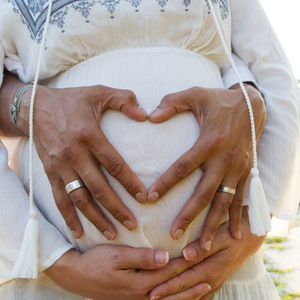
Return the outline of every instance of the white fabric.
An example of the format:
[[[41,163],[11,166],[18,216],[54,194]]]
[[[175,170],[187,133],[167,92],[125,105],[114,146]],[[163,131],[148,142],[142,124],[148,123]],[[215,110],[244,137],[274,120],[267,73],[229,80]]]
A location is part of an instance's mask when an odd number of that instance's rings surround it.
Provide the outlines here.
[[[233,0],[231,4],[232,26],[232,50],[248,65],[256,80],[260,90],[264,97],[267,109],[267,122],[258,144],[258,168],[270,209],[270,213],[281,219],[295,219],[297,211],[299,199],[300,162],[299,153],[300,96],[298,87],[289,63],[275,33],[268,22],[267,17],[258,0],[250,1],[252,2]],[[250,16],[255,16],[255,21]],[[254,56],[258,52],[258,57]],[[245,201],[247,204],[247,195]]]
[[[178,91],[196,85],[208,87],[223,87],[220,72],[224,73],[229,66],[205,1],[193,1],[185,7],[180,0],[165,3],[150,0],[139,4],[137,11],[133,5],[139,2],[121,1],[108,8],[104,2],[92,4],[86,17],[81,16],[83,10],[67,4],[63,23],[58,22],[59,15],[54,16],[48,33],[41,74],[45,84],[57,87],[88,85],[100,83],[114,87],[131,89],[135,92],[142,107],[148,112],[155,108],[165,94]],[[297,89],[291,90],[291,71],[282,51],[273,51],[271,55],[263,55],[270,43],[279,50],[278,42],[263,14],[258,1],[231,0],[230,4],[232,12],[232,42],[236,53],[249,65],[266,100],[268,112],[271,112],[266,131],[260,141],[259,164],[260,172],[265,174],[262,178],[272,213],[280,217],[294,218],[298,194],[297,182],[290,183],[293,166],[298,149],[298,115],[299,95]],[[137,124],[118,112],[107,111],[101,123],[104,132],[133,169],[148,187],[176,158],[191,146],[199,134],[199,127],[192,113],[181,114],[162,124],[157,125],[146,122]],[[183,246],[198,237],[207,211],[200,215],[178,243],[169,238],[169,229],[174,218],[193,190],[202,173],[197,169],[191,176],[179,184],[155,205],[136,203],[113,178],[108,176],[111,184],[138,218],[138,228],[132,234],[114,221],[119,234],[114,243],[123,243],[133,246],[163,248],[170,251],[172,257],[178,256]],[[19,62],[18,70],[24,69],[23,80],[28,82],[33,79],[39,44],[34,41],[40,37],[29,31],[24,17],[17,10],[17,1],[0,0],[0,39],[4,46],[6,67],[10,68],[9,61]],[[79,213],[86,234],[78,241],[74,240],[54,204],[49,184],[36,154],[34,167],[35,177],[35,202],[42,215],[62,233],[55,243],[49,244],[47,239],[40,239],[40,247],[49,247],[47,251],[40,251],[40,256],[45,260],[57,249],[71,244],[81,251],[85,251],[97,244],[107,242]],[[244,296],[235,299],[248,299],[246,286],[251,282],[260,291],[258,298],[253,291],[253,299],[265,299],[265,290],[272,296],[276,292],[263,267],[259,269],[258,264],[262,264],[260,255],[256,257],[235,273],[241,279],[230,293],[231,277],[217,295],[222,295],[222,299],[232,299],[233,292]],[[27,140],[23,139],[20,149],[20,156],[16,155],[13,164],[17,166],[20,179],[26,189],[28,183]],[[223,24],[222,28],[230,45],[231,15],[226,13],[226,0],[218,1],[215,7]],[[7,199],[8,209],[0,211],[0,221],[4,228],[10,225],[18,239],[22,239],[22,233],[11,221],[14,211],[10,206],[13,201]],[[1,257],[7,257],[10,267],[14,261],[14,256],[8,256],[9,248],[6,244]],[[255,19],[255,24],[260,23],[259,30],[253,27],[253,15],[259,16],[259,20]],[[295,191],[291,198],[285,197],[290,186]],[[38,282],[28,281],[31,288],[38,288]],[[1,240],[12,239],[4,231]],[[18,28],[17,33],[10,30],[9,24],[14,24],[13,28]],[[6,214],[10,221],[2,219],[2,214]],[[13,241],[15,249],[22,243]],[[279,118],[284,113],[284,119],[277,120],[277,109]],[[51,233],[51,238],[56,239],[55,233]],[[1,178],[0,185],[4,184]]]
[[[5,213],[1,214],[1,225],[5,224],[7,226],[0,226],[0,255],[1,259],[0,268],[0,277],[7,278],[12,277],[11,270],[19,252],[22,241],[24,230],[29,217],[28,213],[29,209],[28,195],[26,193],[16,175],[8,166],[7,161],[7,152],[2,143],[0,145],[0,173],[6,175],[1,177],[1,187],[0,192],[1,208]],[[39,273],[51,265],[67,251],[74,247],[69,243],[68,243],[58,230],[52,225],[38,212],[38,217],[37,217],[40,227],[39,240],[40,238],[39,251],[40,255],[39,260]],[[1,279],[0,283],[6,281]]]
[[[0,87],[1,87],[3,79],[4,63],[4,51],[1,40],[0,41]]]
[[[221,290],[219,290],[210,300],[279,300],[276,289],[272,287],[271,279],[266,271],[262,262],[263,260],[263,252],[261,248],[256,254],[252,257],[237,271],[231,276]],[[30,300],[88,300],[88,299],[67,293],[55,285],[49,278],[42,274],[37,279],[38,284],[32,286],[29,281],[21,279],[17,279],[3,285],[0,290],[0,294],[4,299],[15,300],[15,299]],[[254,276],[261,279],[258,281],[253,281],[253,273],[257,274]]]
[[[232,57],[235,64],[238,70],[240,76],[243,82],[252,82],[258,89],[258,86],[253,74],[250,71],[246,66],[245,64],[236,54],[232,53]],[[224,86],[227,89],[238,83],[237,78],[231,65],[222,75],[222,78]]]

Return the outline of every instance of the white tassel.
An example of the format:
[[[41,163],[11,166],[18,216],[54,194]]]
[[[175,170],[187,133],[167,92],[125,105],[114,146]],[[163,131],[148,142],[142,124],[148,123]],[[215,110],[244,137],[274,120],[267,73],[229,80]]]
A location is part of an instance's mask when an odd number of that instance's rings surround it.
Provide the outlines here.
[[[13,268],[13,273],[16,278],[37,278],[38,270],[38,243],[39,227],[36,218],[37,214],[35,209],[31,209],[29,213],[30,217],[26,227],[21,248],[21,249],[16,262]]]
[[[248,210],[251,231],[253,235],[254,234],[258,236],[262,236],[266,235],[269,230],[270,232],[271,226],[271,219],[269,210],[266,198],[261,181],[259,177],[259,172],[257,168],[252,168],[251,170],[252,178],[250,184],[250,191],[249,212]]]

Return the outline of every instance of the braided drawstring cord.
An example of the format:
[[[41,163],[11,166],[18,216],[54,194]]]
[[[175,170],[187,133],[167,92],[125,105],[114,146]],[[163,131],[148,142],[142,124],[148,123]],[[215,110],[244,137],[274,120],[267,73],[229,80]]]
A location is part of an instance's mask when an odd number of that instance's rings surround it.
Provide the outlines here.
[[[33,194],[33,119],[34,101],[37,87],[41,64],[43,51],[45,46],[46,35],[51,14],[52,4],[53,0],[49,0],[48,12],[44,30],[42,42],[40,48],[37,67],[34,80],[31,97],[30,104],[29,127],[29,157],[30,167],[29,165],[30,181],[29,195],[30,207],[29,216],[30,218],[26,226],[22,244],[21,249],[15,264],[13,268],[13,273],[14,277],[19,278],[37,278],[38,270],[38,242],[39,228],[37,220],[37,213],[34,207]]]
[[[257,156],[256,139],[255,126],[253,112],[250,100],[242,81],[238,71],[227,46],[221,29],[211,0],[207,0],[209,4],[209,8],[212,14],[213,19],[217,29],[222,45],[238,79],[238,81],[245,98],[249,113],[251,129],[252,140],[253,158],[253,166],[251,170],[252,177],[250,184],[250,191],[249,214],[250,227],[252,233],[258,236],[262,236],[266,234],[271,228],[271,220],[266,198],[263,188],[262,184],[259,177],[259,172],[257,164]]]

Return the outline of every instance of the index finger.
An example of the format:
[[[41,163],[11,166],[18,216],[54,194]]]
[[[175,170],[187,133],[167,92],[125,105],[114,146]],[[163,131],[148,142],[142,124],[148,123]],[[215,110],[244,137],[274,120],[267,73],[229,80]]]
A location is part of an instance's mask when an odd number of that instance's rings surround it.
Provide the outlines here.
[[[195,170],[206,160],[209,155],[210,150],[206,140],[200,133],[200,136],[195,143],[191,149],[186,152],[167,169],[151,186],[148,191],[148,202],[156,202],[160,198],[166,194],[171,188],[183,179],[189,175]]]
[[[144,284],[151,290],[169,280],[175,278],[180,274],[184,272],[193,266],[195,264],[192,262],[187,261],[182,257],[180,258],[174,259],[170,261],[167,265],[161,268],[152,270],[138,270],[137,275],[143,276],[139,279],[141,283],[142,285],[143,283],[142,281],[146,282]]]
[[[142,203],[146,201],[147,192],[145,187],[141,181],[132,170],[117,151],[108,140],[102,131],[99,127],[98,127],[93,130],[86,131],[81,134],[80,140],[88,145],[90,149],[94,156],[107,171],[109,174],[115,178],[121,183],[131,196],[133,196],[138,202]]]

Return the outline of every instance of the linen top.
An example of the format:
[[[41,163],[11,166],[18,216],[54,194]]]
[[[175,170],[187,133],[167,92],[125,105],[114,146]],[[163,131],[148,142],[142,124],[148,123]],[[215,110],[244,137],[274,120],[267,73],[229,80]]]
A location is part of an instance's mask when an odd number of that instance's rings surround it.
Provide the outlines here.
[[[146,1],[120,0],[111,1],[101,0],[88,2],[69,0],[54,2],[42,63],[40,79],[42,83],[57,87],[72,86],[64,74],[71,76],[82,66],[101,60],[102,65],[107,60],[116,65],[116,58],[121,65],[123,57],[132,59],[131,64],[137,63],[133,60],[141,53],[148,52],[150,58],[155,53],[161,53],[166,49],[166,55],[160,58],[161,65],[170,53],[179,61],[179,57],[186,61],[196,57],[211,71],[212,77],[225,72],[230,66],[220,41],[206,1],[180,0],[173,1],[153,0]],[[260,175],[265,191],[271,213],[279,218],[290,219],[295,217],[299,196],[299,169],[296,163],[299,159],[299,92],[287,59],[258,1],[232,0],[213,0],[214,4],[228,47],[232,46],[232,51],[242,58],[252,72],[265,99],[268,115],[266,127],[260,138],[258,149]],[[47,2],[41,1],[0,0],[0,66],[17,73],[22,81],[29,82],[33,79],[46,14]],[[26,194],[22,186],[26,186],[26,175],[18,174],[24,179],[20,182],[14,173],[7,167],[7,152],[1,147],[1,171],[0,189],[2,201],[0,235],[1,276],[9,278],[11,268],[18,253],[21,243],[23,230],[27,221],[28,206]],[[61,219],[53,226],[50,221],[52,212],[38,214],[41,229],[39,250],[40,272],[48,267],[65,252],[73,246],[78,247],[83,251],[88,249],[93,243],[87,239],[85,248],[77,244],[68,233],[61,234]],[[26,141],[22,141],[21,147],[26,148]],[[221,88],[222,82],[218,81],[217,85]],[[41,174],[37,172],[35,180]],[[44,209],[39,202],[39,209]],[[256,16],[254,23],[252,15]]]

